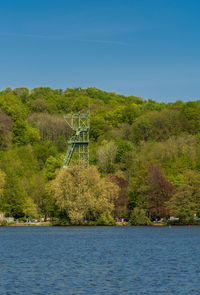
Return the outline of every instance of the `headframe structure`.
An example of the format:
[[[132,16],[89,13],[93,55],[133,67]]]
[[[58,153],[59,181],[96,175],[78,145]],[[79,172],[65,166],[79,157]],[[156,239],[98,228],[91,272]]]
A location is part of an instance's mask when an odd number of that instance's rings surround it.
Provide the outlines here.
[[[68,144],[68,149],[67,154],[64,160],[63,167],[68,167],[73,156],[73,154],[78,153],[80,162],[81,161],[85,161],[86,167],[90,166],[89,165],[89,140],[90,118],[90,112],[86,113],[82,113],[81,112],[77,113],[73,113],[65,115],[64,114],[64,118],[66,122],[74,132],[73,136],[69,139]]]

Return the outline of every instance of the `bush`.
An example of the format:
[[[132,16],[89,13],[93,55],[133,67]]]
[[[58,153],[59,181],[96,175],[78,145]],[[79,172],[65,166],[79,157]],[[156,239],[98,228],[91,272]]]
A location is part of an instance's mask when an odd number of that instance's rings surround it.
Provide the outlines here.
[[[134,225],[150,225],[151,223],[151,222],[147,216],[146,215],[146,214],[145,210],[138,207],[135,207],[132,212],[130,218],[131,216],[131,224]]]
[[[92,226],[96,226],[97,225],[97,221],[89,221],[87,225]]]
[[[7,226],[8,224],[9,223],[5,220],[0,220],[0,226]]]
[[[113,218],[110,214],[111,213],[107,212],[102,214],[101,214],[98,220],[97,221],[96,225],[97,223],[97,225],[106,226],[116,225],[116,223]]]
[[[200,225],[200,220],[198,219],[191,219],[189,220],[176,220],[172,221],[174,220],[169,220],[167,221],[167,225],[175,225],[179,226],[178,225],[182,226],[187,225]]]
[[[70,224],[69,220],[64,219],[62,220],[55,221],[50,224],[53,226],[69,226]]]

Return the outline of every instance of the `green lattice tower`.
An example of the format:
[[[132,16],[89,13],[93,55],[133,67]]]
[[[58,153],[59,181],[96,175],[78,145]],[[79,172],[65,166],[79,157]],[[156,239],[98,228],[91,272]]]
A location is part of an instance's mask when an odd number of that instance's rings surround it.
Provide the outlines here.
[[[75,153],[78,153],[79,157],[79,160],[84,161],[85,161],[87,168],[89,165],[89,138],[90,120],[90,116],[89,112],[87,113],[82,113],[78,112],[80,113],[73,113],[65,115],[64,114],[64,118],[67,123],[73,131],[74,133],[73,135],[68,142],[68,150],[63,165],[63,167],[69,166],[70,162],[72,158]]]

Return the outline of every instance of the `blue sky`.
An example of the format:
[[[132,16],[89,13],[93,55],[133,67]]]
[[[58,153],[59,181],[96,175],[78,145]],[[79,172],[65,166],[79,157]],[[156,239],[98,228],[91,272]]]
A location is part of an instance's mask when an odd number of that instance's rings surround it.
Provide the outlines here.
[[[24,86],[30,88],[41,86],[49,86],[53,88],[89,87],[94,86],[101,89],[129,95],[135,95],[160,101],[192,100],[200,99],[200,1],[190,0],[65,0],[0,0],[0,89]]]

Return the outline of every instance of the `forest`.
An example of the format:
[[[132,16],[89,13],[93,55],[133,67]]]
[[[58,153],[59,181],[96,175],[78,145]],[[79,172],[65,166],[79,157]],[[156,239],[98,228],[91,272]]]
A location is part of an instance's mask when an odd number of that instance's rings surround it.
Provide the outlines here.
[[[93,87],[85,89],[80,88],[54,89],[47,87],[40,87],[30,90],[23,87],[13,89],[8,88],[0,92],[0,212],[19,220],[27,218],[50,218],[59,224],[98,224],[103,225],[114,224],[114,218],[128,218],[133,225],[147,225],[156,220],[168,220],[170,216],[176,217],[179,224],[198,224],[200,213],[200,101],[165,103],[133,96],[126,96],[100,90]],[[61,168],[69,145],[67,141],[73,134],[62,115],[73,112],[86,112],[90,107],[90,165],[87,169],[74,158],[69,168]]]

